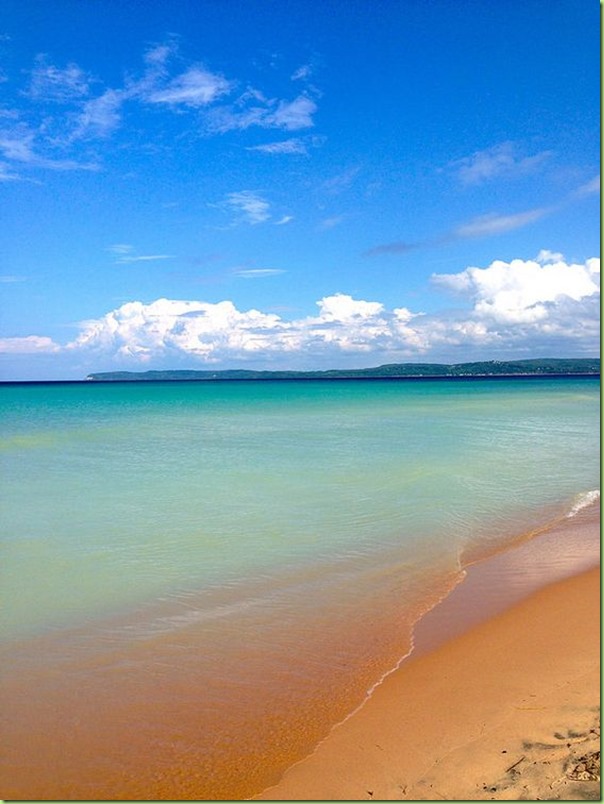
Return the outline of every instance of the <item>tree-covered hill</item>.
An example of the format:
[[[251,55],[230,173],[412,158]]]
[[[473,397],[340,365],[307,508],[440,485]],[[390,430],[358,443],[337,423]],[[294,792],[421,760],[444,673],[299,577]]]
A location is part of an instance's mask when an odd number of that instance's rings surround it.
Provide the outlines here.
[[[484,376],[542,376],[575,375],[600,375],[600,361],[596,358],[583,358],[569,359],[547,358],[510,361],[489,361],[453,364],[412,363],[390,364],[365,369],[337,369],[321,371],[260,371],[239,369],[215,371],[211,370],[163,370],[139,372],[120,371],[92,373],[87,376],[86,381],[184,381],[290,379],[344,379],[367,378],[461,377]]]

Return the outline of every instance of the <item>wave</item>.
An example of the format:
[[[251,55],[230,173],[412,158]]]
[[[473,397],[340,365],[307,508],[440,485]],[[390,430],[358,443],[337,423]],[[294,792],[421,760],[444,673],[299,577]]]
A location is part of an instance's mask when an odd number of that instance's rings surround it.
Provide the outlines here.
[[[598,502],[600,498],[600,489],[595,489],[584,492],[582,492],[576,496],[573,504],[570,510],[565,516],[569,518],[576,516],[580,511],[589,506]]]

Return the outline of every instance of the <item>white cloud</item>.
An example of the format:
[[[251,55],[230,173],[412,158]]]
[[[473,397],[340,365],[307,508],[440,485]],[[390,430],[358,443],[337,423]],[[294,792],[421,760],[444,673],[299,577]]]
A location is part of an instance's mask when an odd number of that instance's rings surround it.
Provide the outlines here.
[[[306,64],[297,69],[291,76],[291,80],[294,81],[303,80],[309,77],[312,73],[312,69],[310,65]]]
[[[578,188],[576,194],[580,196],[596,194],[600,193],[600,176],[598,173],[595,177],[585,184]]]
[[[69,159],[54,159],[43,156],[36,150],[36,133],[25,125],[19,125],[11,129],[0,130],[0,150],[6,159],[33,168],[40,167],[55,170],[94,170],[98,169],[96,164],[90,163],[83,163]],[[19,175],[11,172],[10,164],[4,164],[0,170],[1,178],[13,180],[23,178]]]
[[[162,260],[169,259],[173,259],[175,255],[165,255],[161,254],[159,255],[126,255],[121,257],[116,261],[119,263],[130,263]]]
[[[239,220],[250,224],[255,225],[268,221],[271,217],[270,212],[270,204],[258,194],[252,191],[245,190],[228,194],[226,201],[227,206],[239,214]]]
[[[548,208],[537,208],[523,212],[507,215],[500,215],[493,213],[478,217],[452,231],[455,237],[463,238],[478,237],[501,234],[527,225],[540,219],[552,211]]]
[[[336,295],[324,298],[318,303],[320,310],[322,319],[326,321],[353,322],[371,318],[378,315],[383,312],[384,308],[383,304],[376,302],[371,302],[360,300],[355,300],[351,296],[344,294],[336,294]]]
[[[564,260],[564,256],[559,252],[553,252],[547,249],[541,249],[536,258],[536,262],[542,264],[554,262],[561,262]]]
[[[121,255],[129,254],[134,251],[134,246],[130,244],[113,244],[106,249],[113,253]]]
[[[265,99],[263,95],[255,91],[247,91],[238,101],[235,105],[221,107],[211,110],[207,118],[207,124],[210,132],[223,133],[233,130],[244,130],[253,126],[264,128],[272,128],[290,131],[313,127],[314,123],[312,117],[318,108],[316,104],[309,96],[302,94],[292,101]],[[249,100],[254,105],[247,105]]]
[[[144,255],[136,255],[134,246],[129,244],[115,244],[108,247],[106,250],[116,255],[116,263],[123,264],[170,259],[173,259],[175,255],[164,254]]]
[[[78,355],[78,361],[117,366],[198,364],[221,364],[227,367],[242,363],[287,368],[309,366],[368,365],[409,360],[453,362],[472,359],[509,359],[526,356],[567,356],[599,353],[599,259],[593,257],[581,264],[567,262],[559,254],[542,250],[536,260],[493,261],[487,268],[469,267],[455,274],[435,275],[432,280],[443,289],[461,295],[465,308],[425,314],[401,305],[389,309],[381,301],[360,299],[340,292],[319,299],[316,314],[287,320],[276,313],[238,309],[230,299],[214,303],[197,300],[160,299],[148,304],[138,301],[129,302],[99,318],[81,323],[79,336],[60,351]],[[5,338],[0,346],[6,353],[55,352],[60,348],[49,337]],[[247,279],[275,276],[280,269],[235,269],[234,274]]]
[[[230,92],[232,88],[232,83],[220,75],[213,73],[198,66],[189,68],[186,72],[172,80],[165,88],[156,90],[147,95],[146,100],[152,103],[164,103],[173,105],[182,104],[193,107],[200,107],[209,105],[218,98]]]
[[[269,154],[307,154],[307,148],[302,140],[296,138],[292,138],[284,141],[270,143],[247,147],[247,150],[251,150]]]
[[[76,63],[70,63],[63,69],[47,63],[45,55],[41,55],[36,59],[37,65],[31,72],[31,79],[28,94],[32,99],[40,101],[51,101],[63,103],[80,100],[88,94],[89,90],[90,78]]]
[[[36,158],[33,148],[35,137],[35,133],[24,125],[19,125],[11,129],[5,129],[0,132],[0,150],[6,159],[26,163],[33,162]]]
[[[475,185],[498,177],[513,178],[531,173],[537,169],[552,155],[552,151],[543,151],[531,156],[521,156],[518,144],[508,141],[484,150],[475,152],[470,156],[451,162],[449,165],[457,174],[462,183],[468,185]]]
[[[322,220],[319,224],[319,229],[324,230],[328,230],[334,228],[340,224],[344,221],[346,217],[344,214],[337,215],[331,216]]]
[[[13,171],[9,164],[0,162],[0,182],[5,181],[17,181],[22,180],[22,176],[21,176]]]
[[[0,354],[25,354],[48,353],[55,353],[60,350],[60,346],[53,342],[51,338],[43,336],[27,336],[24,337],[0,338]]]
[[[312,116],[317,111],[317,106],[313,100],[305,95],[301,95],[292,102],[280,101],[276,110],[266,121],[269,126],[289,130],[296,130],[314,126]]]
[[[344,170],[342,173],[336,175],[331,178],[324,181],[321,187],[325,191],[330,194],[336,195],[348,189],[354,182],[360,172],[361,168],[356,166]]]
[[[278,275],[285,273],[284,269],[274,269],[267,268],[263,269],[236,269],[232,272],[237,276],[250,279],[261,278]]]
[[[124,101],[123,93],[109,88],[100,96],[86,102],[77,118],[75,128],[71,135],[70,140],[93,138],[106,138],[116,130],[121,122],[121,107]]]
[[[513,260],[507,263],[498,259],[485,269],[470,267],[457,274],[433,275],[434,283],[471,298],[474,304],[473,311],[479,319],[490,319],[494,322],[506,324],[520,324],[544,322],[555,319],[557,305],[568,307],[568,301],[579,302],[587,298],[599,296],[599,260],[594,259],[588,260],[583,264],[568,264],[562,259],[562,255],[542,250],[536,260]]]

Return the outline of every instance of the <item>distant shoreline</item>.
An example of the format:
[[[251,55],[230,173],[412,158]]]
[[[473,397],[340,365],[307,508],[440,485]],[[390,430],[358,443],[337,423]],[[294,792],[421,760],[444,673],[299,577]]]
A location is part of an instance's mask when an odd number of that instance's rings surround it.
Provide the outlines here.
[[[443,381],[500,380],[561,379],[600,378],[600,372],[563,372],[559,373],[538,373],[439,375],[370,376],[286,377],[261,377],[239,378],[228,377],[175,379],[161,378],[102,379],[62,380],[14,380],[0,381],[0,386],[30,385],[131,384],[143,383],[152,384],[196,384],[270,382],[302,382],[385,381]]]
[[[522,360],[502,361],[475,361],[452,364],[432,363],[395,363],[356,369],[300,370],[251,370],[247,369],[207,370],[180,369],[152,370],[141,372],[117,371],[89,373],[85,381],[195,381],[238,380],[288,380],[375,379],[402,379],[486,377],[544,376],[600,374],[600,358],[535,358]]]

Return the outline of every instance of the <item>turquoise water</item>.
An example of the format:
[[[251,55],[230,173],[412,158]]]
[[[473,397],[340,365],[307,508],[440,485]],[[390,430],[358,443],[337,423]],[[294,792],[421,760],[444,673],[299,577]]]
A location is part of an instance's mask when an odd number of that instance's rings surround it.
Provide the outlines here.
[[[248,382],[0,385],[2,488],[2,633],[11,651],[12,673],[30,677],[38,690],[50,681],[40,671],[41,644],[49,667],[83,681],[82,656],[96,668],[87,682],[92,705],[105,699],[108,680],[100,681],[99,666],[109,668],[116,700],[158,683],[159,663],[164,686],[202,684],[205,696],[162,701],[161,715],[193,708],[209,734],[204,756],[222,742],[232,744],[269,699],[314,739],[314,724],[339,717],[409,650],[412,623],[447,590],[468,558],[490,553],[529,528],[570,512],[599,487],[599,383],[592,378],[500,380]],[[145,708],[138,721],[148,764],[150,745],[158,742],[158,710]],[[177,765],[182,759],[173,742],[163,749]],[[350,688],[341,703],[330,709],[342,686]],[[107,723],[108,734],[120,734],[119,719]],[[116,793],[99,782],[92,792]],[[88,765],[88,779],[103,774]],[[188,742],[185,753],[201,761]]]
[[[185,592],[307,563],[326,561],[396,545],[405,555],[454,553],[495,518],[556,502],[571,504],[576,494],[598,487],[598,385],[592,380],[478,381],[452,382],[260,382],[205,384],[92,384],[6,386],[1,389],[3,496],[3,592],[7,597],[4,628],[11,634],[67,624],[161,595]]]

